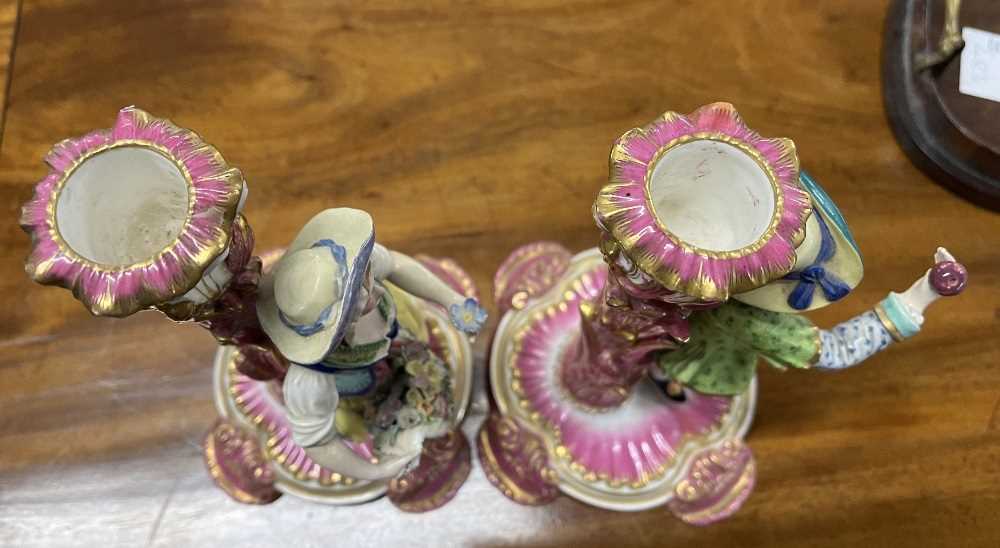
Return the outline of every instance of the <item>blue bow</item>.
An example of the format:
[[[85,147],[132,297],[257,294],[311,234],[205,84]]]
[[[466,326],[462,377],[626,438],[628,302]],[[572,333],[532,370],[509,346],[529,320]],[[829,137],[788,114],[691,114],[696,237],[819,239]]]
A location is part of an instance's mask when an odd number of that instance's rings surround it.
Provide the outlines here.
[[[831,302],[841,299],[849,293],[851,288],[835,275],[827,271],[822,265],[831,259],[836,252],[836,244],[823,218],[818,212],[814,212],[820,228],[821,238],[821,243],[819,252],[814,263],[801,271],[791,272],[782,279],[797,280],[798,283],[789,296],[787,300],[790,307],[797,310],[804,310],[810,307],[816,286],[820,287],[827,300]]]

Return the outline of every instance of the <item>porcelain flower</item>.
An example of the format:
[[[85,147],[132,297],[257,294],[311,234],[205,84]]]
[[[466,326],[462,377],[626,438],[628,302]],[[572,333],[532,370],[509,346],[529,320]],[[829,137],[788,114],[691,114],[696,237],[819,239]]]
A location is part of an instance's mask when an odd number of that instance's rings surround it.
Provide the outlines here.
[[[430,359],[408,361],[404,370],[414,378],[410,381],[418,385],[421,388],[439,388],[444,377],[444,373],[441,367]]]
[[[34,196],[22,209],[21,226],[32,238],[32,249],[25,268],[28,274],[39,283],[57,285],[67,288],[96,315],[124,316],[184,294],[196,285],[205,271],[226,250],[244,187],[244,181],[240,172],[228,165],[216,149],[205,143],[196,133],[176,126],[168,120],[155,118],[133,106],[120,110],[114,128],[95,131],[78,138],[68,139],[54,146],[45,159],[50,168],[48,175],[36,185]],[[182,173],[187,187],[187,213],[173,242],[146,259],[126,264],[105,264],[85,257],[68,245],[57,224],[57,204],[69,178],[85,162],[99,154],[120,147],[136,147],[159,153]]]
[[[764,138],[746,126],[731,104],[715,103],[700,108],[687,116],[669,111],[645,127],[631,130],[617,140],[612,150],[610,161],[610,181],[600,192],[594,206],[595,220],[620,244],[622,249],[643,271],[665,287],[705,301],[725,301],[730,294],[751,290],[783,276],[791,270],[796,260],[795,248],[803,240],[805,223],[811,212],[810,198],[799,184],[799,166],[793,141],[781,138]],[[664,221],[655,214],[649,183],[659,160],[675,147],[698,140],[713,141],[730,145],[750,158],[762,171],[770,186],[774,205],[770,221],[757,239],[736,249],[716,251],[704,249],[683,240],[665,228]]]
[[[461,304],[454,304],[449,307],[449,317],[453,325],[460,330],[469,334],[477,334],[486,321],[488,315],[486,311],[481,307],[476,299],[472,298],[468,298]]]

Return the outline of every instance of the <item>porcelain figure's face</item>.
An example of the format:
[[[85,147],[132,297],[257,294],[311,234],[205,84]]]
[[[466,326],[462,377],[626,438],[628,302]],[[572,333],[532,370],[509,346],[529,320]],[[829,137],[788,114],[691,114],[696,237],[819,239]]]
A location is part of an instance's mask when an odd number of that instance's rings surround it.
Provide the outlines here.
[[[381,297],[381,293],[375,285],[372,271],[370,265],[369,265],[366,271],[365,280],[363,285],[367,298],[364,306],[363,313],[366,314],[375,309]]]
[[[382,294],[375,285],[370,264],[366,269],[365,277],[355,302],[352,316],[355,320],[370,312],[375,309]]]

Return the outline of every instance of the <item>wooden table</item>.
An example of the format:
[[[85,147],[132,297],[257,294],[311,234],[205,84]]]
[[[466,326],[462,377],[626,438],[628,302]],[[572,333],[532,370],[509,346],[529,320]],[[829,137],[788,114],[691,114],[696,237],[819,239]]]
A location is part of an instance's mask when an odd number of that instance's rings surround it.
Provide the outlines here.
[[[886,1],[596,1],[567,4],[558,0],[503,2],[229,2],[37,1],[18,7],[7,0],[0,9],[0,53],[2,73],[9,70],[0,173],[0,344],[0,544],[7,546],[366,545],[549,545],[862,546],[999,546],[1000,526],[1000,216],[954,197],[912,167],[892,139],[881,105],[878,61]],[[685,112],[711,100],[730,100],[763,135],[793,137],[805,165],[838,202],[858,238],[868,266],[865,281],[847,301],[813,315],[826,327],[861,311],[929,266],[935,245],[946,244],[971,270],[968,292],[933,307],[923,334],[846,373],[761,371],[760,411],[749,439],[759,463],[758,487],[736,517],[705,530],[685,526],[661,509],[625,515],[593,509],[565,498],[543,509],[517,506],[489,487],[478,466],[453,503],[433,514],[400,515],[385,500],[357,508],[326,508],[285,497],[269,507],[241,507],[213,487],[201,463],[199,439],[215,416],[209,382],[214,343],[196,326],[172,326],[155,312],[120,320],[91,318],[67,291],[33,285],[21,270],[29,242],[17,225],[19,210],[46,169],[40,161],[53,142],[113,123],[118,108],[132,103],[198,131],[243,170],[252,188],[247,213],[263,250],[287,243],[304,220],[322,208],[349,204],[372,212],[381,242],[404,251],[455,257],[488,294],[493,271],[513,247],[537,239],[555,239],[576,250],[597,244],[589,206],[607,175],[608,147],[615,137],[669,109]],[[473,432],[484,411],[481,392],[468,431]]]

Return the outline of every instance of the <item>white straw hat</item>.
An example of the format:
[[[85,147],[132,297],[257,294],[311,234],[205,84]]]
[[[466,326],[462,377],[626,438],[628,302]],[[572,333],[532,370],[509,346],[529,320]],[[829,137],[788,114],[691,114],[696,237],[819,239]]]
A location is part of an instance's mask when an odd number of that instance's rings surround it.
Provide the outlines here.
[[[304,226],[271,272],[262,278],[257,306],[257,314],[263,328],[284,356],[292,362],[304,364],[316,364],[342,341],[358,291],[363,281],[374,244],[374,229],[371,217],[364,211],[348,208],[338,208],[324,211],[314,217]]]

